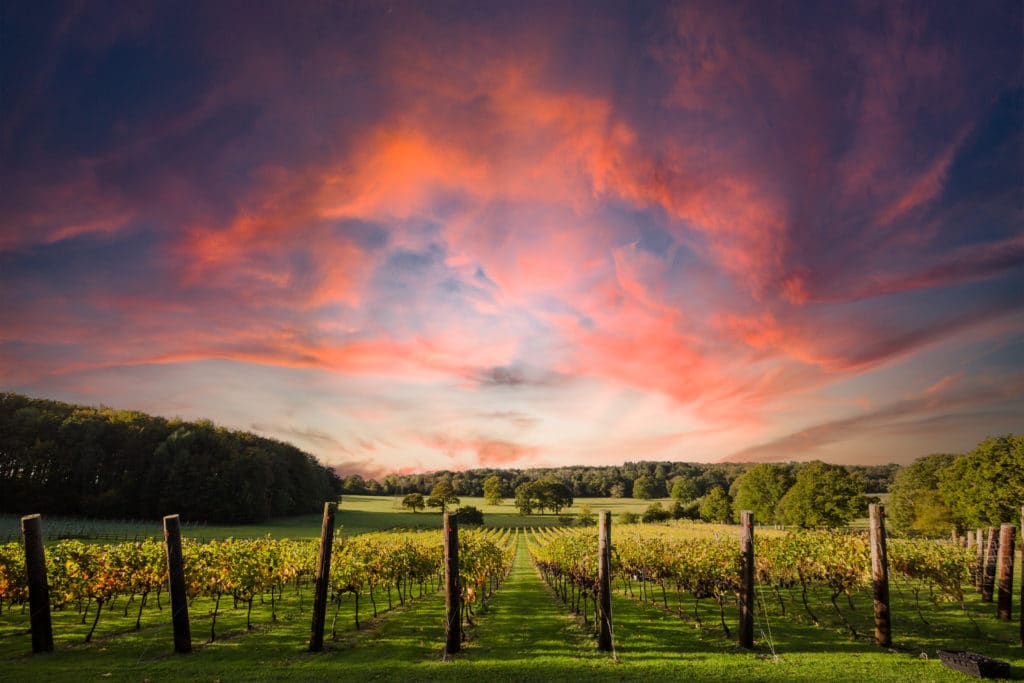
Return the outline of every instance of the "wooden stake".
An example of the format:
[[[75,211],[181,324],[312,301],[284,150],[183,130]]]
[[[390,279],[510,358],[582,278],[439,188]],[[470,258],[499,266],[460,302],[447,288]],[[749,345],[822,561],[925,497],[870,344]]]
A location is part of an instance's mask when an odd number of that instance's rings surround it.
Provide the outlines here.
[[[869,540],[871,551],[873,597],[874,601],[875,635],[875,644],[880,647],[891,647],[892,642],[886,539],[884,519],[885,519],[884,506],[871,503],[869,507]]]
[[[989,527],[986,547],[985,560],[983,567],[983,574],[981,592],[981,598],[983,602],[992,602],[994,589],[996,563],[997,559],[999,541],[998,530],[996,527]]]
[[[322,651],[326,614],[327,602],[330,590],[330,568],[334,534],[335,518],[337,503],[325,502],[323,514],[320,544],[315,581],[311,630],[311,635],[308,647],[310,652]]]
[[[176,514],[163,517],[168,574],[169,590],[174,638],[174,649],[176,653],[183,654],[190,653],[192,649],[188,608],[188,600],[185,581],[179,516]]]
[[[28,583],[30,614],[30,624],[33,653],[53,652],[53,638],[41,519],[39,514],[22,517],[21,521]]]
[[[754,522],[753,511],[745,510],[740,513],[741,536],[740,543],[742,560],[740,594],[739,599],[739,624],[738,643],[742,648],[753,649],[754,593],[754,535],[753,526]]]
[[[599,587],[597,620],[598,642],[598,649],[602,651],[611,651],[613,647],[611,601],[611,511],[603,511],[599,513],[598,565],[598,579]]]
[[[458,533],[457,515],[445,512],[443,516],[444,530],[445,589],[446,623],[446,639],[445,652],[449,655],[457,653],[461,650],[462,633],[461,628],[461,596],[459,580]]]
[[[984,531],[979,527],[975,532],[976,536],[976,564],[974,580],[976,589],[981,592],[983,583],[984,573],[985,554],[984,539]]]
[[[998,593],[997,602],[997,619],[1010,621],[1012,615],[1012,594],[1013,572],[1016,531],[1015,524],[1005,523],[1000,526],[1000,535],[996,581]]]

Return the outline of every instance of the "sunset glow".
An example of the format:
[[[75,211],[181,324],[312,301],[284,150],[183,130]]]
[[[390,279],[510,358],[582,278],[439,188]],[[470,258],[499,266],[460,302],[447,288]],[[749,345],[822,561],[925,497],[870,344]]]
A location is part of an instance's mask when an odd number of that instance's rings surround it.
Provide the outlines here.
[[[214,422],[291,442],[347,473],[618,463],[629,460],[907,462],[932,452],[965,452],[988,435],[1021,431],[1024,421],[1024,22],[1020,1],[972,4],[834,3],[225,3],[44,6],[5,2],[0,11],[0,390]]]

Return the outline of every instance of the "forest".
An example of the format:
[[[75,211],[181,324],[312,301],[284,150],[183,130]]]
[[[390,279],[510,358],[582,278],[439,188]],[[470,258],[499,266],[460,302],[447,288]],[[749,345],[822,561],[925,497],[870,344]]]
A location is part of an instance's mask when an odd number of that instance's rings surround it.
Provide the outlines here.
[[[221,428],[206,420],[193,422],[155,417],[140,412],[95,408],[7,393],[0,394],[0,511],[21,514],[31,512],[98,517],[156,518],[176,512],[193,521],[252,523],[275,517],[318,511],[326,500],[338,497],[341,482],[334,471],[292,445],[248,433]]]

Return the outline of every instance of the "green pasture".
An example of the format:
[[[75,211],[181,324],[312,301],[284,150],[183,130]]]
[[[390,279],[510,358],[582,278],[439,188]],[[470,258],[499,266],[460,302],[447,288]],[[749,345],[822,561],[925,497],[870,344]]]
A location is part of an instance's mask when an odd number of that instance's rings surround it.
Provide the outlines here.
[[[442,527],[440,510],[432,507],[419,512],[405,511],[401,506],[402,496],[389,497],[358,495],[344,495],[341,501],[336,522],[344,534],[357,534],[392,528],[425,529]],[[256,525],[212,525],[191,523],[186,512],[182,510],[183,536],[206,540],[229,538],[254,538],[269,534],[276,538],[302,539],[319,537],[322,518],[321,513],[280,518]],[[92,520],[44,516],[42,521],[47,540],[56,540],[61,537],[74,537],[111,542],[148,537],[162,537],[161,522]],[[481,497],[462,497],[459,504],[477,507],[484,513],[485,525],[489,527],[514,528],[524,526],[556,526],[562,524],[557,514],[519,515],[511,499],[499,505],[490,505]],[[577,498],[572,507],[562,511],[561,515],[576,515],[584,504],[589,504],[594,512],[609,510],[615,515],[626,511],[640,514],[652,503],[661,502],[663,507],[671,508],[672,499],[646,500],[603,498]],[[20,540],[20,517],[13,515],[0,515],[0,542]]]

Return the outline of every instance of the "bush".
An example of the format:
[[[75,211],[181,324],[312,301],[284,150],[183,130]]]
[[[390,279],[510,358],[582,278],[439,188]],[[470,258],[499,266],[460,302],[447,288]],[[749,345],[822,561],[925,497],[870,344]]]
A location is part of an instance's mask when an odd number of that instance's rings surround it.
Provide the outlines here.
[[[484,524],[483,512],[474,506],[464,506],[458,510],[458,519],[461,524],[468,526],[479,526]]]
[[[699,511],[699,505],[698,501],[691,501],[685,504],[676,499],[671,511],[672,517],[677,520],[682,519],[696,520],[700,518]]]
[[[652,523],[669,520],[672,516],[671,511],[664,509],[659,501],[659,503],[650,504],[643,514],[642,519],[643,523]]]
[[[597,516],[593,511],[589,504],[582,504],[577,514],[576,523],[579,526],[592,526],[597,524]]]
[[[630,512],[621,512],[618,517],[619,523],[624,524],[634,524],[638,522],[640,518],[636,513]]]

